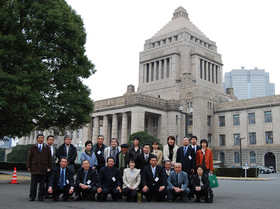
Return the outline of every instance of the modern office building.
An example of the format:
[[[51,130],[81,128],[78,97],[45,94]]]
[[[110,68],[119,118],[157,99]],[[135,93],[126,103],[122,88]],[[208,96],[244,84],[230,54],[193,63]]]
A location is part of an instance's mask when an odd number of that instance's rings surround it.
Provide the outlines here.
[[[234,89],[234,93],[238,100],[255,98],[260,97],[275,95],[275,87],[274,83],[270,83],[269,80],[269,73],[262,69],[255,68],[251,70],[247,70],[242,67],[242,69],[235,69],[231,71],[224,74],[224,89],[226,92],[226,88],[231,87]]]

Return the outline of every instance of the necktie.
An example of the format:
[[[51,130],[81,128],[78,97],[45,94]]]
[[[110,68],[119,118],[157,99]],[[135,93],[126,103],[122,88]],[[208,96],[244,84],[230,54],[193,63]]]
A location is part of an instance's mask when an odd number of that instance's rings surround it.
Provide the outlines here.
[[[167,175],[169,176],[169,171],[167,171]]]
[[[83,184],[86,184],[87,176],[88,172],[86,170],[85,172],[83,182]]]
[[[152,168],[153,176],[154,180],[155,178],[155,168]]]
[[[147,163],[148,159],[148,154],[145,159]]]
[[[39,147],[39,152],[41,152],[41,144]]]
[[[188,148],[184,147],[184,156],[186,156],[187,149]]]
[[[178,177],[179,174],[177,172],[176,177],[176,186],[180,185],[178,183],[179,178]]]
[[[60,185],[60,189],[62,190],[64,186],[64,170],[62,170],[60,178],[60,183],[59,181]]]

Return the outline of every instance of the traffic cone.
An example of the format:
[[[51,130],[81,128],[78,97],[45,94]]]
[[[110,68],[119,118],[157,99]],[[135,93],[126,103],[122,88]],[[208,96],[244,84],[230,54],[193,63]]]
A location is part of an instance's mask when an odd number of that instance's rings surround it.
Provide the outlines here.
[[[16,167],[14,167],[14,170],[12,180],[9,184],[19,184],[17,181],[17,174]]]

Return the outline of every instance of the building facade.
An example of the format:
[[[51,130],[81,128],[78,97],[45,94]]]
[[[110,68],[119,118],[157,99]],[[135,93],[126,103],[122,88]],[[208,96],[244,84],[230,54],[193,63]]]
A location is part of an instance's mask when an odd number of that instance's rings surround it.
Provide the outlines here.
[[[264,70],[256,68],[251,70],[245,70],[243,66],[242,69],[235,69],[229,72],[226,72],[224,76],[224,90],[226,90],[226,88],[231,87],[234,89],[234,94],[237,96],[238,100],[255,98],[260,97],[275,95],[275,87],[274,83],[270,83],[269,80],[269,73]]]
[[[130,135],[139,131],[145,131],[156,137],[165,145],[169,135],[175,135],[177,145],[181,146],[185,131],[187,126],[188,136],[195,135],[200,139],[207,139],[214,154],[214,160],[221,160],[223,164],[230,167],[238,165],[238,139],[245,137],[242,141],[242,163],[246,162],[250,165],[272,165],[279,169],[279,145],[280,141],[277,136],[279,135],[276,125],[280,117],[280,96],[261,97],[263,98],[237,101],[232,88],[228,88],[224,93],[223,81],[222,62],[221,56],[217,51],[216,43],[203,34],[189,19],[187,11],[180,6],[174,11],[172,19],[151,38],[145,41],[144,50],[140,52],[139,65],[139,85],[136,92],[134,85],[128,85],[127,90],[122,96],[106,99],[94,102],[94,109],[91,115],[92,122],[79,131],[81,138],[73,138],[73,145],[81,140],[83,145],[86,140],[92,140],[95,144],[98,135],[103,134],[107,145],[111,138],[117,138],[120,143],[127,143]],[[191,107],[193,111],[189,116],[186,124],[185,115],[178,109],[181,105],[184,112],[190,113]],[[20,143],[30,143],[31,138],[23,137]],[[247,121],[255,116],[255,124]],[[58,146],[63,143],[63,139],[58,139]],[[272,118],[271,122],[266,122],[265,117],[268,121]],[[77,133],[73,132],[74,137]]]

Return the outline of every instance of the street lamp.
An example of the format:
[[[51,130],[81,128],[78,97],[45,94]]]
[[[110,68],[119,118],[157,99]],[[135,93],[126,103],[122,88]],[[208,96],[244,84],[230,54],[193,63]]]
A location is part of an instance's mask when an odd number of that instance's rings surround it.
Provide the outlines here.
[[[241,140],[246,138],[245,137],[244,135],[241,139],[241,137],[236,137],[236,139],[240,140],[240,166],[242,166],[242,151]]]
[[[184,107],[182,106],[180,106],[179,109],[180,112],[185,115],[185,136],[189,138],[188,135],[188,116],[192,116],[192,114],[194,110],[193,108],[190,108],[190,113],[183,112]]]
[[[82,142],[80,139],[79,143],[76,144],[76,146],[78,149],[78,163],[80,163],[80,159],[83,145],[82,146]]]

